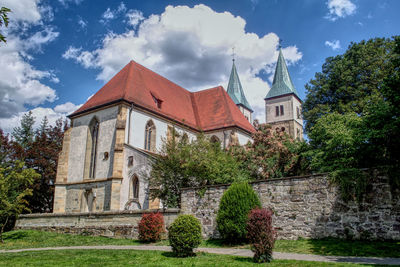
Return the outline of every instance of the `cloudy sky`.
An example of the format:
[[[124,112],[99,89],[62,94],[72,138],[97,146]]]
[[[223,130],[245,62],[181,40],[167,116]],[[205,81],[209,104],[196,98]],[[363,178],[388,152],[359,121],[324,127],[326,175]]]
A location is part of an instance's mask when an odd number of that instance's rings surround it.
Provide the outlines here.
[[[164,1],[46,0],[0,0],[0,6],[6,6],[12,10],[9,27],[0,29],[7,37],[7,44],[0,43],[0,127],[8,133],[17,125],[23,113],[31,109],[38,123],[46,115],[51,122],[74,111],[125,65],[132,59],[157,72],[191,91],[222,85],[226,88],[232,63],[232,47],[235,47],[236,63],[245,93],[255,112],[255,117],[264,122],[264,98],[270,87],[280,39],[293,81],[303,100],[306,94],[304,86],[320,69],[326,57],[342,54],[350,43],[374,37],[390,37],[399,33],[400,23],[400,0],[279,0],[205,1]]]

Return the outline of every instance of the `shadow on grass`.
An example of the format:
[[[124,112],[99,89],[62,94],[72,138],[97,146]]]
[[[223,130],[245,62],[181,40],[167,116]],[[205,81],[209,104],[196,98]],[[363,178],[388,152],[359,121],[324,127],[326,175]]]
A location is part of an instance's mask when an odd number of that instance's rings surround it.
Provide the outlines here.
[[[9,233],[5,233],[3,236],[4,241],[9,240],[17,240],[22,239],[27,237],[29,235],[26,232],[22,231],[15,231],[17,232]]]
[[[229,243],[222,239],[208,239],[203,241],[203,245],[204,245],[207,247],[212,247],[225,248],[223,247],[230,248],[248,248],[249,246],[248,244],[243,242],[237,243]]]
[[[302,240],[302,242],[307,242],[311,246],[312,254],[327,255],[356,256],[369,257],[400,257],[400,242],[396,241],[374,241],[352,240],[337,239],[331,238],[317,240],[316,239]]]
[[[234,260],[236,261],[250,263],[254,263],[253,258],[249,257],[235,257]]]
[[[193,258],[197,256],[196,253],[192,253],[194,254],[189,256],[184,257],[182,256],[178,256],[173,252],[162,252],[161,255],[165,257],[172,258]],[[198,253],[200,255],[204,253]]]

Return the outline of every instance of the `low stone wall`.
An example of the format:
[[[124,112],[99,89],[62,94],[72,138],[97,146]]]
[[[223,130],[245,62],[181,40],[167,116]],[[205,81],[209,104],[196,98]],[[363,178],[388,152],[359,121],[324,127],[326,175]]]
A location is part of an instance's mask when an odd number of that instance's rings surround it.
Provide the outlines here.
[[[15,227],[17,229],[29,229],[49,231],[63,233],[67,233],[102,236],[138,239],[138,225],[143,213],[154,212],[158,210],[144,210],[142,211],[101,212],[97,213],[74,213],[52,214],[33,214],[21,215],[17,221]],[[164,215],[164,223],[167,228],[179,215],[179,209],[168,209],[160,212]]]
[[[374,174],[373,182],[363,203],[349,202],[343,202],[339,196],[338,188],[328,183],[327,175],[320,175],[274,179],[252,183],[254,190],[258,193],[263,207],[272,209],[274,213],[273,223],[277,230],[278,238],[283,239],[337,237],[342,238],[389,239],[400,240],[400,195],[398,191],[393,196],[386,177]],[[216,218],[221,197],[229,185],[209,186],[204,195],[200,196],[196,188],[183,189],[181,210],[182,214],[194,214],[202,223],[204,237],[218,238],[219,234],[216,228]]]

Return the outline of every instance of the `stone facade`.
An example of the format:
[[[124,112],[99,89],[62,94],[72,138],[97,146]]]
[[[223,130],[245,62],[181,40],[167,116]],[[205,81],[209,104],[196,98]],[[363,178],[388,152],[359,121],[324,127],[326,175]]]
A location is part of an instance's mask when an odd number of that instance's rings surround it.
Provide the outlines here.
[[[90,213],[76,213],[72,214],[68,213],[60,214],[37,214],[21,215],[18,220],[15,227],[17,229],[31,229],[75,234],[90,235],[113,237],[129,238],[138,239],[138,225],[143,213],[157,211],[155,210],[143,210],[141,211],[128,211],[112,212]],[[169,209],[162,212],[166,228],[176,219],[179,213],[179,209]]]
[[[254,182],[252,186],[259,196],[263,207],[272,209],[274,213],[273,221],[278,234],[278,238],[283,239],[339,237],[340,238],[348,238],[389,239],[400,240],[400,193],[392,194],[386,177],[376,175],[365,201],[359,204],[355,202],[344,203],[339,196],[338,188],[328,183],[327,175],[310,176],[276,179]],[[196,189],[190,188],[183,190],[181,210],[182,214],[193,214],[201,221],[203,228],[203,237],[219,238],[219,234],[216,228],[216,217],[223,192],[227,189],[228,185],[210,186],[201,198]]]

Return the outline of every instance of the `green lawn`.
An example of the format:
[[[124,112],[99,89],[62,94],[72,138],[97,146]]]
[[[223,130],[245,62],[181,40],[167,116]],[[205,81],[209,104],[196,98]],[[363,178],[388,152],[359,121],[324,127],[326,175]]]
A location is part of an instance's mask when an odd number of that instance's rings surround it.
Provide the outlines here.
[[[323,255],[354,256],[400,257],[400,242],[391,241],[382,242],[384,241],[350,241],[334,239],[313,240],[311,239],[304,239],[300,240],[276,240],[274,251]],[[29,230],[20,230],[4,233],[4,239],[5,243],[0,245],[0,249],[11,249],[41,247],[64,246],[97,245],[140,245],[144,244],[136,240],[118,239],[103,237],[86,236],[67,234],[61,234]],[[219,240],[204,240],[200,246],[203,247],[233,247],[224,244]],[[164,240],[154,245],[168,245],[168,241]],[[248,244],[240,246],[234,246],[240,248],[249,248]]]
[[[308,262],[304,261],[278,260],[274,260],[270,263],[265,265],[253,263],[251,258],[233,256],[219,255],[200,253],[195,257],[183,258],[176,258],[169,252],[150,251],[114,250],[64,250],[62,251],[49,251],[31,252],[11,253],[1,254],[0,266],[108,266],[201,266],[270,266],[268,267],[280,266],[359,266],[355,264],[331,263]]]

